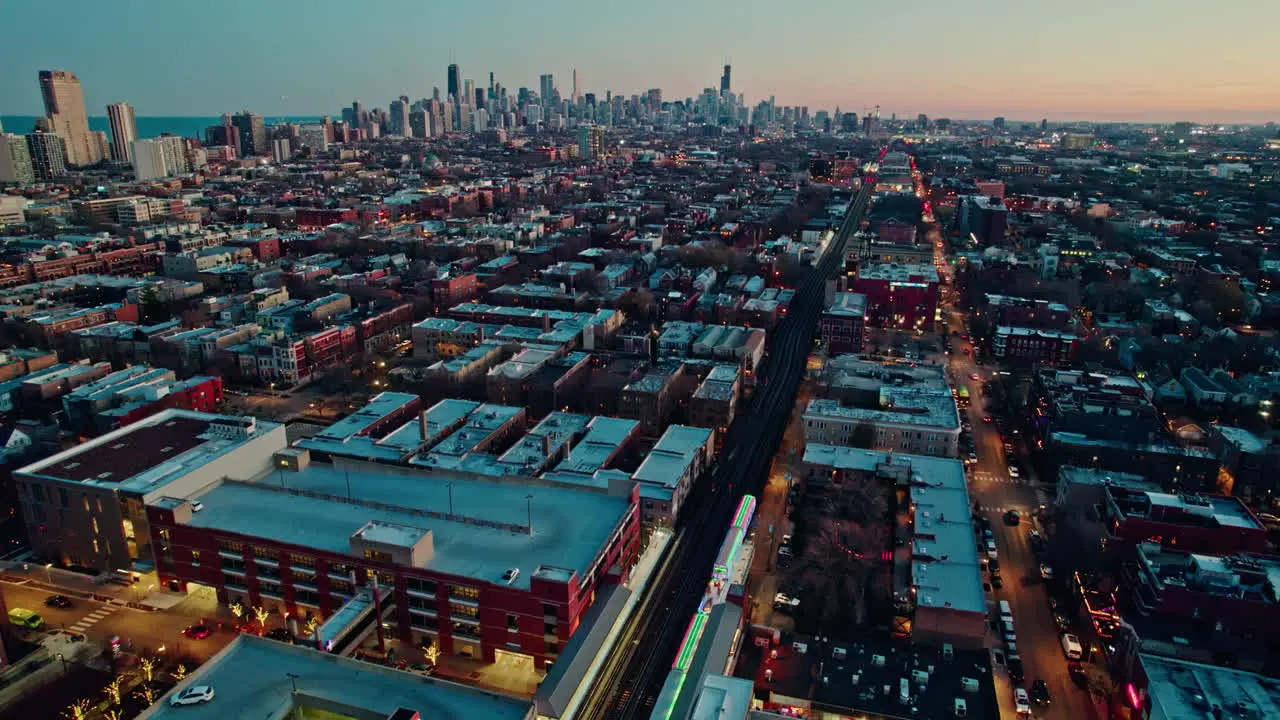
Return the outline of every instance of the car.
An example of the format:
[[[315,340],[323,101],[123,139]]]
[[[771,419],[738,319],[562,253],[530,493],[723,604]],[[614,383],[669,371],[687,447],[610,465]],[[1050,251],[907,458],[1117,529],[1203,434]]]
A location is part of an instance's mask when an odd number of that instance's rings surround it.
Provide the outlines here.
[[[72,604],[71,600],[65,596],[61,595],[53,595],[46,598],[44,603],[47,607],[54,608],[69,608]]]
[[[1020,478],[1020,471],[1017,466],[1011,465],[1008,468],[1008,473],[1011,478],[1016,479]]]
[[[974,464],[978,463],[978,458],[975,452],[969,452],[967,458],[969,463]]]
[[[1011,526],[1018,526],[1020,523],[1020,514],[1015,510],[1009,510],[1004,513],[1003,518],[1006,525]]]
[[[290,644],[294,644],[294,637],[287,628],[276,628],[265,634],[266,638]]]
[[[209,637],[212,633],[212,629],[203,623],[192,625],[183,630],[183,635],[192,639],[204,639]]]
[[[1000,566],[998,558],[988,558],[988,566],[990,570],[994,573],[998,574],[1000,570]]]
[[[519,568],[509,568],[502,574],[502,580],[505,584],[510,585],[519,577]]]
[[[1001,576],[998,574],[993,574],[990,578],[990,583],[993,588],[997,589],[1001,589],[1003,585]]]
[[[1034,550],[1038,550],[1044,548],[1044,542],[1043,537],[1038,530],[1032,530],[1029,534],[1028,539],[1030,544]]]
[[[1011,455],[1015,453],[1015,450],[1012,444],[1005,442],[1002,447],[1006,454]]]
[[[1047,683],[1042,679],[1038,679],[1033,682],[1030,695],[1035,704],[1047,707],[1050,703],[1050,695]]]
[[[988,540],[985,545],[987,554],[989,559],[993,560],[998,558],[998,554],[996,545],[993,540]]]
[[[794,611],[799,605],[801,601],[797,598],[780,592],[775,594],[774,603],[774,609],[789,612]]]
[[[1010,678],[1014,682],[1021,682],[1024,676],[1023,673],[1024,672],[1022,662],[1020,658],[1008,658],[1006,664]]]
[[[993,417],[989,415],[983,415],[982,418],[983,423],[989,424],[993,422]]]
[[[981,379],[981,376],[977,373],[973,373],[969,376],[970,380],[977,381]]]
[[[1031,711],[1031,706],[1029,697],[1026,689],[1018,686],[1015,690],[1014,698],[1016,714],[1021,715],[1030,715]]]
[[[1045,563],[1041,563],[1039,567],[1041,578],[1047,581],[1053,580],[1054,575],[1052,567]]]
[[[418,663],[408,665],[406,669],[410,672],[424,676],[433,675],[435,668],[434,664]]]
[[[1068,665],[1068,673],[1073,683],[1078,687],[1082,689],[1088,689],[1089,681],[1086,673],[1082,664],[1078,662],[1070,662]]]
[[[182,706],[208,703],[214,699],[214,690],[211,686],[205,685],[194,685],[186,688],[171,697],[169,703],[172,706]]]
[[[780,542],[779,546],[782,547],[789,548],[792,546],[793,536],[789,534],[784,534]]]
[[[1053,617],[1056,627],[1059,632],[1068,632],[1071,627],[1070,622],[1066,617],[1059,613],[1053,613]]]

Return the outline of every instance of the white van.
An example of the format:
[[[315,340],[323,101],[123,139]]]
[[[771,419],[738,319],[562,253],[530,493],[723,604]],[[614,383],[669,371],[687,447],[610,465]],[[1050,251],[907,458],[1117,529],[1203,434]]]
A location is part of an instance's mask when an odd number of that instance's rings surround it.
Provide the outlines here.
[[[1000,600],[999,605],[1000,617],[1003,622],[1012,622],[1013,616],[1010,602],[1007,600]]]
[[[1069,633],[1064,633],[1061,637],[1061,643],[1065,656],[1070,660],[1080,660],[1083,655],[1083,648],[1077,636]]]

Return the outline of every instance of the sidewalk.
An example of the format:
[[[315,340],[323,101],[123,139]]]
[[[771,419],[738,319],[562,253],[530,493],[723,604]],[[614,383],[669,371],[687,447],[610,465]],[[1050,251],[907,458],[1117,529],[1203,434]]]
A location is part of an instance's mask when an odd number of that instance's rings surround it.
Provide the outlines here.
[[[13,561],[2,561],[0,565],[0,581],[41,589],[50,593],[90,599],[154,612],[172,608],[187,598],[186,594],[159,589],[154,586],[142,587],[140,583],[132,585],[124,585],[109,581],[107,576],[90,576],[69,570]]]

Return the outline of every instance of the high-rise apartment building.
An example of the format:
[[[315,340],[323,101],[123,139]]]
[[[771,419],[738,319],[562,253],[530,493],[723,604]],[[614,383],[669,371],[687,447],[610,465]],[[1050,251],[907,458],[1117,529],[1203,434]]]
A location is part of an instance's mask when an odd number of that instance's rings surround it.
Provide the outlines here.
[[[461,82],[459,65],[455,64],[449,64],[447,72],[447,89],[448,95],[456,101],[460,98]]]
[[[92,165],[102,160],[97,144],[90,131],[80,83],[75,74],[60,70],[39,72],[39,81],[47,118],[54,133],[64,140],[66,162],[74,166],[85,166]]]
[[[115,103],[107,106],[107,114],[110,131],[110,156],[113,161],[120,162],[132,162],[131,148],[132,143],[138,139],[134,109],[129,103]]]
[[[328,150],[329,143],[327,129],[323,123],[307,123],[299,126],[299,140],[302,146],[309,148],[315,152],[323,152]]]
[[[0,183],[32,184],[35,180],[35,174],[33,169],[29,147],[26,137],[20,135],[0,133]]]
[[[246,110],[241,113],[230,116],[232,124],[236,129],[239,139],[239,151],[242,156],[264,155],[269,153],[270,149],[267,139],[264,117]]]
[[[135,175],[138,181],[158,179],[189,172],[190,167],[186,153],[186,142],[181,138],[169,134],[158,138],[133,141],[131,148]]]
[[[31,164],[36,178],[42,180],[50,180],[66,174],[67,165],[63,139],[54,133],[48,132],[35,132],[26,136]]]
[[[580,159],[591,161],[597,160],[603,155],[604,143],[604,127],[599,125],[591,124],[580,125],[578,139]]]

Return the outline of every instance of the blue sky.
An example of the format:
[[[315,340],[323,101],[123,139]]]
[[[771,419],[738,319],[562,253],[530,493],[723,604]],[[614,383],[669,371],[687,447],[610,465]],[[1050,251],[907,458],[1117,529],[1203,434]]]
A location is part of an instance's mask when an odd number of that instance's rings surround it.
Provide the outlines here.
[[[37,71],[64,68],[80,76],[91,114],[102,115],[107,102],[130,101],[141,115],[209,115],[246,108],[268,115],[336,113],[354,98],[376,107],[403,93],[418,99],[445,85],[445,68],[452,57],[478,86],[486,84],[490,70],[506,88],[537,87],[539,73],[550,72],[567,95],[572,69],[577,66],[583,91],[634,93],[661,86],[665,98],[684,98],[716,85],[725,59],[733,65],[733,84],[751,103],[774,94],[779,103],[861,112],[879,103],[884,114],[1012,118],[1258,121],[1280,120],[1280,96],[1274,28],[1280,27],[1280,0],[1078,0],[1067,4],[1042,0],[899,0],[890,3],[861,0],[648,0],[633,2],[572,0],[456,2],[440,0],[218,0],[214,2],[134,0],[9,0],[0,34],[0,114],[40,114]]]

